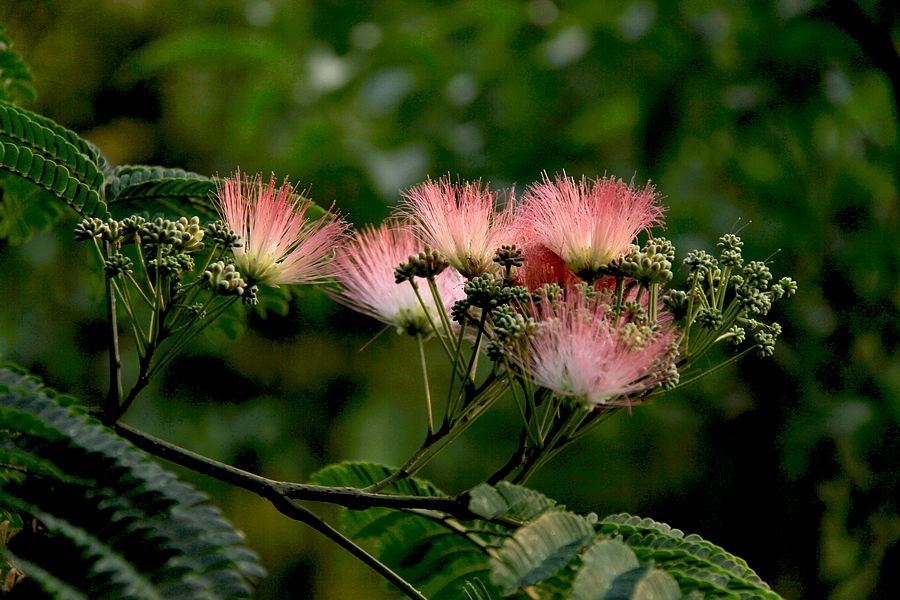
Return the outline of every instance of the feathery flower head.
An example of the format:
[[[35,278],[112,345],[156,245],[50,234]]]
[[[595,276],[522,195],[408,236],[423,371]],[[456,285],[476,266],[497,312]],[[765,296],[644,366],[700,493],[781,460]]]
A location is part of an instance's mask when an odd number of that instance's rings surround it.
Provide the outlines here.
[[[218,189],[218,209],[223,219],[243,241],[243,246],[233,248],[236,264],[242,276],[250,283],[277,287],[281,284],[298,284],[319,282],[327,276],[326,264],[336,248],[345,237],[347,223],[328,212],[315,223],[304,215],[312,202],[296,192],[295,188],[286,180],[277,188],[274,173],[265,185],[259,175],[249,178],[238,172],[232,177],[226,178]]]
[[[467,278],[475,277],[483,273],[496,271],[499,266],[492,260],[495,253],[502,245],[515,243],[516,233],[512,226],[513,218],[512,197],[503,210],[495,211],[497,193],[490,190],[479,182],[452,184],[448,175],[437,181],[428,180],[404,193],[399,213],[410,219],[417,234],[422,240],[443,254],[451,265]]]
[[[449,311],[454,303],[464,297],[462,275],[451,269],[446,269],[434,278],[443,304],[438,308],[428,285],[418,285],[420,294],[428,309],[426,313],[409,282],[396,283],[395,268],[422,249],[422,243],[408,226],[383,224],[377,228],[367,228],[355,234],[351,241],[338,251],[333,264],[333,273],[342,289],[328,292],[336,301],[385,323],[395,326],[398,333],[432,333],[434,324],[441,325],[437,310]]]
[[[617,257],[626,251],[641,231],[662,223],[664,208],[657,203],[658,196],[650,184],[640,189],[619,179],[604,177],[595,181],[584,178],[579,182],[570,177],[557,175],[553,182],[544,174],[543,182],[532,185],[525,193],[523,221],[532,230],[535,242],[549,249],[561,257],[572,271],[581,276],[598,273]]]
[[[592,300],[571,287],[564,296],[553,302],[543,300],[534,312],[540,327],[530,342],[527,356],[514,358],[534,379],[536,383],[589,408],[604,404],[627,403],[617,398],[651,389],[671,377],[676,357],[672,344],[676,331],[668,328],[652,330],[616,317],[609,307],[610,296],[602,293]]]

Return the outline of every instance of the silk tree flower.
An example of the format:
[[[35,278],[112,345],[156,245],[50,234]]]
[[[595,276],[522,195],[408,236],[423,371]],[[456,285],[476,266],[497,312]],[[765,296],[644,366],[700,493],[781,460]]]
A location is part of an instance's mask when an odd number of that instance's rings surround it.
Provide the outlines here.
[[[511,195],[504,209],[499,212],[495,210],[497,195],[479,182],[453,184],[447,176],[437,181],[428,180],[404,193],[399,213],[409,219],[421,240],[443,254],[451,265],[467,278],[471,279],[484,273],[496,271],[497,265],[492,261],[495,251],[505,244],[516,243],[516,231],[513,226],[514,214],[513,200]]]
[[[316,222],[304,216],[312,202],[297,193],[295,188],[286,180],[277,189],[274,174],[270,177],[269,184],[264,184],[260,176],[249,178],[238,173],[225,179],[218,191],[219,211],[223,219],[241,238],[243,245],[233,249],[236,264],[241,274],[249,283],[277,287],[281,284],[299,284],[320,282],[328,276],[327,265],[337,247],[346,236],[347,223],[328,212]]]
[[[677,357],[672,344],[676,334],[675,329],[665,328],[653,330],[635,325],[613,315],[609,309],[610,296],[602,294],[592,301],[573,289],[569,289],[564,297],[552,302],[545,298],[534,311],[540,328],[529,343],[526,357],[513,357],[533,378],[536,383],[589,408],[610,404],[628,404],[627,396],[651,389],[671,378]]]
[[[328,292],[338,302],[396,328],[398,334],[406,332],[412,335],[433,332],[433,325],[440,325],[436,303],[427,284],[422,279],[418,285],[420,294],[428,309],[427,314],[409,282],[396,283],[394,273],[397,266],[422,249],[423,244],[409,227],[388,223],[376,228],[366,228],[356,234],[336,255],[332,270],[340,288]],[[454,302],[464,297],[462,275],[451,269],[446,269],[434,278],[443,304],[441,309],[448,313]]]
[[[590,180],[583,178],[579,183],[569,177],[557,175],[553,182],[545,174],[542,182],[530,186],[524,197],[523,222],[532,231],[534,241],[560,256],[570,269],[580,276],[591,278],[591,274],[597,274],[616,258],[628,250],[638,234],[649,227],[662,224],[664,208],[657,203],[658,196],[649,183],[642,189],[613,178]]]

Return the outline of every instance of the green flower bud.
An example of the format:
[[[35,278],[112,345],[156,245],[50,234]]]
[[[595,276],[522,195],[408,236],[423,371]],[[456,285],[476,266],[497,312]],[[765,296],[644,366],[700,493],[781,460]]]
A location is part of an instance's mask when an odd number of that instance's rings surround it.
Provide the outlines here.
[[[415,255],[410,255],[409,260],[409,269],[415,276],[425,278],[434,277],[444,271],[450,264],[443,255],[437,251],[426,245],[423,251]]]
[[[518,248],[514,243],[510,245],[502,245],[495,253],[493,257],[493,261],[503,267],[510,270],[515,267],[521,267],[524,263],[524,254],[522,250]]]
[[[701,326],[710,330],[715,331],[721,328],[723,324],[723,316],[722,311],[715,307],[705,307],[698,311],[695,321]]]
[[[179,244],[184,252],[195,252],[203,249],[204,245],[203,241],[204,233],[200,226],[199,217],[193,216],[189,221],[186,217],[182,217],[174,224],[180,235]]]
[[[75,241],[83,241],[99,237],[102,235],[104,225],[103,221],[97,218],[86,218],[74,227]]]
[[[216,293],[220,295],[242,295],[245,291],[246,285],[232,263],[227,265],[222,261],[212,263],[204,273],[203,278],[213,290]]]
[[[112,278],[125,274],[129,274],[132,272],[133,262],[130,258],[119,253],[115,253],[104,261],[104,271],[107,277]]]
[[[215,244],[221,245],[227,248],[235,248],[243,245],[239,236],[233,231],[231,227],[222,220],[219,220],[207,225],[205,229],[205,236]]]

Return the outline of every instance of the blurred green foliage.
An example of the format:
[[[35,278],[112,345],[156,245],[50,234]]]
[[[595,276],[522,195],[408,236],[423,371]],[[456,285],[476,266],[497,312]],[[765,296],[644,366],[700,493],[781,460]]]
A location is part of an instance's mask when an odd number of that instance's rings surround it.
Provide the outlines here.
[[[0,5],[0,21],[32,69],[38,100],[26,106],[75,130],[99,146],[111,163],[163,164],[206,174],[269,171],[309,188],[309,196],[360,224],[384,219],[402,189],[430,175],[489,180],[494,187],[525,186],[546,171],[654,180],[669,207],[666,233],[682,254],[696,247],[711,251],[719,234],[742,229],[746,257],[771,260],[774,270],[798,280],[801,292],[774,315],[786,327],[774,359],[748,359],[663,402],[636,409],[565,453],[533,481],[538,489],[581,512],[638,512],[702,535],[747,560],[785,598],[896,598],[900,589],[889,568],[900,563],[900,326],[897,93],[900,88],[900,10],[891,0],[785,0],[734,3],[721,0],[439,1],[133,0],[9,0]],[[250,315],[248,333],[237,343],[210,338],[173,366],[129,414],[129,422],[182,445],[268,476],[301,479],[326,463],[349,458],[400,464],[424,436],[424,413],[413,342],[385,335],[358,351],[379,329],[313,290],[298,290],[289,314]],[[50,385],[87,398],[105,395],[102,292],[99,271],[83,248],[74,248],[69,221],[19,247],[0,241],[0,355],[42,375]],[[365,568],[251,495],[200,479],[261,554],[271,576],[260,588],[260,598],[391,596]],[[503,402],[423,473],[449,492],[471,486],[502,463],[515,444],[515,408]]]

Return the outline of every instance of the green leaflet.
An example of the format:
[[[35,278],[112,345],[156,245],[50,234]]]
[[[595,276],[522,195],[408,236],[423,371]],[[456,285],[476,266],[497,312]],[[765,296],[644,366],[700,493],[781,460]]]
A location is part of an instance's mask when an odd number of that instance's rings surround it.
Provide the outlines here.
[[[580,550],[594,538],[594,530],[589,520],[573,513],[552,511],[545,513],[533,521],[521,527],[500,546],[497,556],[491,559],[491,581],[503,589],[507,595],[519,588],[536,584],[541,582],[557,573],[579,554]]]
[[[96,191],[70,175],[68,169],[52,160],[33,153],[26,147],[21,148],[12,143],[0,143],[0,190],[2,194],[0,205],[0,235],[7,236],[12,243],[21,243],[29,238],[33,230],[45,229],[61,215],[59,199],[82,217],[105,217],[106,206]]]
[[[76,134],[59,126],[50,127],[46,119],[26,110],[7,103],[0,103],[0,140],[16,145],[22,151],[27,149],[33,156],[40,156],[66,168],[71,176],[95,191],[99,191],[103,184],[104,177],[97,163],[97,159],[88,143],[79,139]]]
[[[17,472],[25,477],[0,477],[0,511],[34,515],[47,529],[46,533],[21,532],[12,538],[4,557],[42,587],[47,597],[88,598],[106,597],[223,599],[251,597],[250,580],[264,575],[255,554],[244,547],[242,538],[214,507],[204,503],[206,497],[148,459],[145,454],[83,414],[83,409],[69,405],[73,400],[41,387],[39,381],[9,364],[0,366],[0,448],[3,458],[0,473]]]
[[[0,237],[6,237],[13,243],[20,243],[27,240],[33,231],[46,229],[60,217],[65,203],[81,217],[105,217],[107,207],[99,195],[105,178],[102,171],[104,162],[94,146],[71,131],[46,118],[4,101],[0,101],[0,187],[2,194],[0,201]]]
[[[469,510],[487,519],[491,519],[502,516],[521,521],[529,521],[536,518],[551,509],[564,510],[564,507],[536,491],[531,489],[501,481],[495,486],[480,484],[469,491]]]
[[[409,512],[377,507],[361,511],[342,510],[342,528],[347,535],[356,539],[374,538],[377,545],[376,556],[412,584],[431,600],[457,600],[472,592],[466,582],[489,580],[488,555],[473,541],[460,531],[445,524]],[[391,468],[369,463],[343,463],[324,468],[310,477],[312,483],[335,486],[364,487],[380,481],[392,473]],[[409,477],[384,489],[382,493],[418,496],[444,496],[441,491],[426,481]],[[451,520],[459,528],[463,526],[456,521]]]
[[[216,194],[217,181],[192,172],[156,166],[126,165],[114,169],[108,176],[104,189],[111,216],[121,219],[136,213],[146,212],[150,215],[161,213],[171,217],[186,217],[199,216],[203,220],[212,220],[220,218],[211,198]]]
[[[29,67],[17,52],[12,50],[12,41],[5,33],[5,26],[0,25],[0,100],[18,100],[33,101],[36,96],[35,91],[31,85],[33,78]]]
[[[665,524],[623,513],[607,517],[597,525],[598,532],[609,535],[619,536],[631,547],[642,562],[653,561],[661,568],[675,577],[683,593],[698,591],[706,598],[716,598],[740,600],[750,597],[768,600],[782,600],[743,560],[694,534],[688,535]]]

